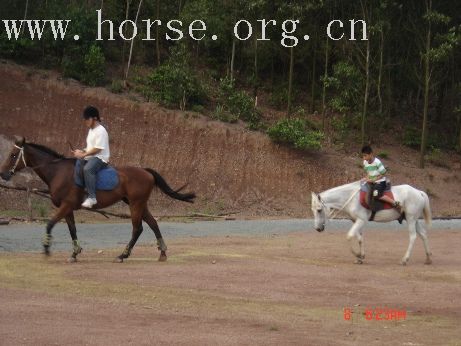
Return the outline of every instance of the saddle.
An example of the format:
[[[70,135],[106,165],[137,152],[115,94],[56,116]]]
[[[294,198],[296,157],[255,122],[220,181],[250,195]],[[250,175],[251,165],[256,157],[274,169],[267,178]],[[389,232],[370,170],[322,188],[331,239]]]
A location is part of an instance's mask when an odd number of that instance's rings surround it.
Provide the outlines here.
[[[99,171],[97,174],[97,178],[96,189],[101,190],[109,191],[115,189],[119,183],[119,179],[117,171],[111,166],[107,166]],[[80,187],[84,188],[85,186],[83,172],[83,166],[81,160],[77,160],[75,165],[74,180],[75,184]]]
[[[372,196],[372,189],[370,184],[366,183],[361,185],[360,196],[360,202],[363,207],[367,209],[373,211],[368,221],[373,221],[375,214],[379,211],[387,209],[393,209],[393,206],[389,203],[380,200]],[[386,182],[386,187],[383,196],[387,196],[393,199],[395,198],[391,190],[391,184],[388,182]]]

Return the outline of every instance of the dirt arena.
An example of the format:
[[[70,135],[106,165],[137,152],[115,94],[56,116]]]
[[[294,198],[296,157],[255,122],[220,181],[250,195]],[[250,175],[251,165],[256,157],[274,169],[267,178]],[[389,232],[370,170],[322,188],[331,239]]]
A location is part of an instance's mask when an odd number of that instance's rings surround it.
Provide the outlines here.
[[[423,264],[425,258],[422,243],[418,238],[409,266],[398,265],[408,243],[407,231],[372,231],[365,234],[366,262],[362,265],[355,265],[343,232],[312,232],[265,236],[187,237],[168,240],[169,256],[167,263],[156,262],[157,249],[146,245],[136,247],[128,261],[122,264],[111,263],[122,248],[85,251],[77,264],[67,264],[68,253],[56,252],[48,259],[37,253],[0,253],[0,345],[7,345],[248,345],[461,345],[461,230],[434,230],[429,233],[434,262],[430,267]],[[400,320],[387,320],[384,314],[378,316],[378,309],[392,309],[406,313]],[[350,320],[344,319],[344,308],[350,308],[354,311]],[[364,314],[366,308],[373,312],[373,319],[369,321]]]

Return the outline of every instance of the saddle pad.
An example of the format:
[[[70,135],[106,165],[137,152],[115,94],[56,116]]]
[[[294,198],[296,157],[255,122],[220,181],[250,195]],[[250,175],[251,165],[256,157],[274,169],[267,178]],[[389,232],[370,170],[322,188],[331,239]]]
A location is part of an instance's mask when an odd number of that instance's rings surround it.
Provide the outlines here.
[[[96,190],[113,190],[118,185],[119,181],[118,174],[116,170],[110,166],[106,166],[108,167],[104,168],[97,173],[97,177]],[[75,184],[80,187],[84,187],[84,183],[80,173],[81,171],[81,163],[78,159],[75,166],[75,171],[74,178]]]
[[[363,207],[370,210],[371,209],[368,203],[369,185],[367,184],[362,184],[360,192],[360,202]],[[380,210],[385,209],[392,209],[393,207],[392,205],[386,202],[384,202],[380,201]],[[394,199],[394,196],[391,190],[388,190],[383,193],[383,196],[387,196],[393,199]]]

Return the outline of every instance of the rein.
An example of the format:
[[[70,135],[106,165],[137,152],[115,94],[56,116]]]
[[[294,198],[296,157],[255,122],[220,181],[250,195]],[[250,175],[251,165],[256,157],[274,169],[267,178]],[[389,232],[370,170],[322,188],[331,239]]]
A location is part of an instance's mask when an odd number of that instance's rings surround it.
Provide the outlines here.
[[[345,208],[351,201],[360,190],[361,189],[357,190],[352,194],[351,195],[343,205],[340,209],[335,210],[329,213],[328,218],[332,218],[335,216]],[[323,201],[324,200],[321,200],[322,204],[326,209],[327,207]]]

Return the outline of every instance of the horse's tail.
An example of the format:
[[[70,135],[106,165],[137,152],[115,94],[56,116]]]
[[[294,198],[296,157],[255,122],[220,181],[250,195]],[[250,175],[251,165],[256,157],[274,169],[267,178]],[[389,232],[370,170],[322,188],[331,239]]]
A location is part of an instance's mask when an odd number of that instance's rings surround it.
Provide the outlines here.
[[[424,198],[425,202],[423,211],[423,215],[425,220],[426,225],[429,227],[431,227],[432,223],[432,216],[431,211],[429,198],[427,194],[423,191],[421,191],[421,193]]]
[[[155,185],[159,187],[161,190],[163,192],[169,196],[175,199],[191,203],[193,203],[196,196],[194,193],[179,193],[184,187],[184,186],[177,190],[173,190],[167,183],[159,173],[152,169],[148,168],[143,168],[147,171],[154,177],[155,181]]]

